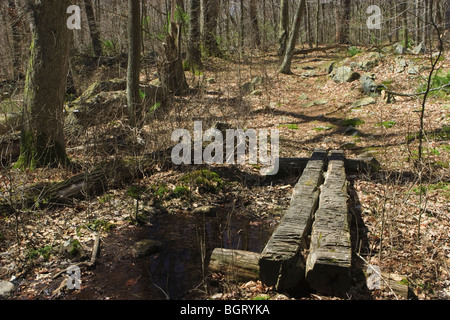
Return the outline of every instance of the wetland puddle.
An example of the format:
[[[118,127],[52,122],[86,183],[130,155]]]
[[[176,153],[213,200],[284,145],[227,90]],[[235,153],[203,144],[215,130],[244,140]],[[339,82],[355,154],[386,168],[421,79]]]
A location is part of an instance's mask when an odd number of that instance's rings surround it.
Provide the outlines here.
[[[151,219],[152,226],[143,228],[139,232],[133,231],[128,231],[121,235],[106,238],[98,263],[92,273],[82,280],[82,290],[69,294],[66,299],[137,299],[155,300],[168,299],[201,299],[205,297],[205,278],[209,275],[208,268],[209,259],[213,250],[218,247],[251,251],[256,252],[261,252],[273,232],[274,226],[270,226],[269,219],[249,217],[239,212],[230,213],[228,209],[219,210],[214,216],[208,217],[203,215],[185,214],[155,214]],[[163,244],[160,252],[145,258],[137,259],[131,256],[131,247],[133,243],[146,238],[157,240]]]

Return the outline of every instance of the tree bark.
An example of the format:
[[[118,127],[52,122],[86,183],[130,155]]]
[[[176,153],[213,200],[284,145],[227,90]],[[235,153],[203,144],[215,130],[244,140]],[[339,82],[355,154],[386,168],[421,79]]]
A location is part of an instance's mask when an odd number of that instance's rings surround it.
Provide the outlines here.
[[[191,0],[190,17],[190,25],[187,55],[186,61],[190,68],[202,68],[201,53],[200,46],[201,42],[200,21],[201,0]]]
[[[32,168],[53,165],[63,165],[67,164],[63,126],[64,126],[64,116],[63,109],[68,69],[69,43],[69,30],[66,26],[66,10],[70,3],[68,0],[50,0],[36,1],[28,0],[30,12],[32,34],[31,55],[28,68],[24,94],[24,103],[22,115],[21,152],[16,167],[21,168]]]
[[[261,44],[261,38],[259,26],[258,17],[257,5],[257,0],[251,0],[250,3],[250,17],[252,26],[253,36],[254,45],[258,48]]]
[[[8,12],[11,24],[12,37],[13,47],[12,57],[13,63],[13,76],[14,80],[17,80],[23,75],[22,70],[22,64],[21,57],[20,53],[22,52],[22,37],[23,37],[21,33],[22,19],[19,17],[16,6],[15,1],[9,0],[8,3]]]
[[[128,38],[129,44],[127,78],[127,104],[129,112],[130,125],[134,127],[138,125],[137,121],[138,115],[138,110],[140,109],[141,101],[139,89],[140,60],[141,54],[141,45],[140,0],[128,0]]]
[[[209,56],[222,58],[223,54],[218,44],[216,31],[220,5],[220,0],[204,0],[204,11],[205,9],[204,18],[204,47],[207,55]]]
[[[408,24],[408,3],[403,1],[401,9],[402,13],[402,42],[404,47],[407,48],[408,48],[409,37]]]
[[[92,4],[91,0],[84,0],[84,3],[89,27],[90,35],[92,43],[95,56],[98,57],[102,56],[102,47],[100,39],[100,36],[96,21]]]
[[[319,42],[319,26],[320,8],[320,0],[317,0],[316,6],[317,4],[316,11],[315,19],[316,23],[315,41],[315,47],[318,48]]]
[[[280,69],[279,72],[285,74],[292,74],[291,67],[292,59],[294,55],[295,48],[297,41],[302,20],[303,15],[306,7],[306,0],[300,0],[297,9],[294,20],[291,34],[290,35],[289,43],[285,53],[284,60]]]
[[[279,43],[278,54],[279,56],[283,56],[285,54],[286,50],[287,42],[289,34],[289,1],[287,0],[281,0],[280,19]]]
[[[350,44],[349,34],[350,16],[351,9],[350,4],[351,6],[351,0],[340,0],[341,3],[336,6],[336,39],[337,43],[342,44]]]
[[[240,19],[240,33],[239,31],[240,39],[240,49],[241,55],[244,51],[245,41],[245,23],[244,15],[245,9],[244,0],[241,0],[240,3],[240,14],[241,12]]]

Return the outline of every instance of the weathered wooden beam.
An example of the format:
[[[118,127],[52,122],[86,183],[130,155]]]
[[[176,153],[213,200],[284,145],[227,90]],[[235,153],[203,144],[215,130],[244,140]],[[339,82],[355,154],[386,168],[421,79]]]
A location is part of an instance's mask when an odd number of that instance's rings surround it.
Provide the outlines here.
[[[325,180],[321,188],[319,202],[319,207],[315,214],[314,222],[312,226],[310,250],[306,263],[306,280],[313,289],[322,294],[338,296],[343,296],[350,286],[351,249],[350,232],[350,216],[347,206],[347,201],[348,195],[347,190],[348,184],[346,180],[346,176],[344,162],[344,153],[341,151],[331,151],[328,160],[328,169],[325,175]]]
[[[292,175],[301,175],[303,171],[308,163],[310,159],[308,158],[279,158],[279,168],[278,172],[274,177],[280,177]],[[345,159],[345,168],[347,173],[356,173],[354,172],[365,173],[375,172],[380,169],[380,165],[378,161],[373,157],[361,157],[363,158],[349,159]]]
[[[219,248],[215,248],[212,253],[209,264],[209,271],[212,272],[221,273],[227,276],[227,280],[246,281],[259,279],[259,267],[258,262],[260,257],[260,253],[238,250]]]
[[[293,288],[303,280],[305,272],[305,264],[301,250],[307,248],[307,238],[309,234],[312,222],[312,217],[318,205],[319,191],[318,189],[323,180],[323,171],[325,166],[326,150],[316,150],[306,166],[303,173],[294,189],[290,205],[287,211],[279,225],[268,242],[262,253],[259,261],[261,281],[268,286],[275,286],[277,290],[287,290]]]

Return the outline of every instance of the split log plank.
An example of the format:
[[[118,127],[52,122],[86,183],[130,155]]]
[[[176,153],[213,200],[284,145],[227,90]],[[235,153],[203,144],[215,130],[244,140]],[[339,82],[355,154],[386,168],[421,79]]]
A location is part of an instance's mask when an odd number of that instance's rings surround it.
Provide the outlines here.
[[[323,171],[325,166],[326,150],[316,150],[313,154],[294,189],[290,205],[286,213],[262,252],[259,262],[260,270],[260,278],[263,283],[268,286],[275,286],[277,290],[287,290],[294,287],[303,280],[305,272],[305,263],[301,251],[307,248],[307,238],[309,234],[312,222],[313,215],[318,205],[319,192],[318,188],[323,180]]]
[[[350,216],[347,206],[348,191],[347,193],[348,182],[347,184],[344,163],[344,155],[342,151],[331,151],[329,156],[328,169],[325,175],[325,181],[321,188],[319,207],[315,214],[315,218],[312,227],[310,249],[306,264],[306,279],[310,286],[318,292],[322,294],[338,296],[344,296],[350,285],[351,280],[350,275],[351,261]]]
[[[227,278],[227,280],[246,281],[253,280],[255,281],[259,279],[259,267],[258,262],[260,257],[260,253],[238,250],[219,248],[213,250],[210,260],[209,267],[210,272],[223,273]]]

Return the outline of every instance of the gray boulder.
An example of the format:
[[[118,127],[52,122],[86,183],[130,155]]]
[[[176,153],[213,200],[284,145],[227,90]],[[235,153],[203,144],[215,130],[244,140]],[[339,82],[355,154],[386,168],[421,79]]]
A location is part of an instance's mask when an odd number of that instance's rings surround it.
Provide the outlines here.
[[[352,70],[352,68],[347,66],[343,66],[336,69],[332,72],[331,76],[334,81],[338,83],[351,82],[357,80],[362,76],[358,73]]]
[[[395,53],[398,54],[405,54],[406,50],[406,49],[402,44],[398,43],[394,46]]]
[[[421,43],[414,47],[411,51],[412,53],[416,55],[423,54],[425,51],[424,45],[422,41]]]
[[[382,86],[378,85],[374,80],[375,80],[375,75],[371,74],[370,75],[366,74],[361,77],[360,81],[364,92],[369,95],[374,94],[378,94],[381,92]]]

